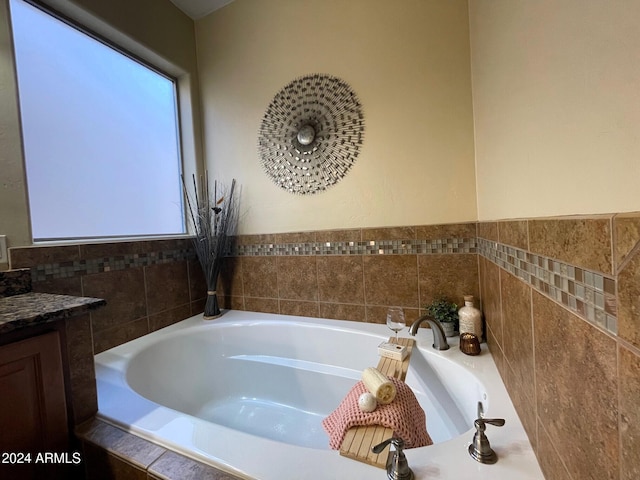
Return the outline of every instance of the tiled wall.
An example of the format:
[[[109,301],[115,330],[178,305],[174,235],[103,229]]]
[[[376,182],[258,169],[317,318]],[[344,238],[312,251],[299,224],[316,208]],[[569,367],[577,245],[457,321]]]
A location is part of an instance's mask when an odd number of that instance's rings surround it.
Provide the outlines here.
[[[384,323],[388,306],[397,305],[404,307],[408,323],[417,318],[423,306],[437,297],[444,296],[462,304],[464,295],[471,294],[479,298],[476,223],[445,225],[327,231],[269,235],[241,236],[233,257],[227,259],[217,290],[222,307],[245,310]],[[11,268],[30,268],[34,291],[105,298],[108,305],[90,314],[89,337],[95,354],[202,311],[206,293],[206,285],[189,239],[11,248]]]
[[[97,353],[198,313],[203,309],[206,290],[201,271],[188,238],[167,240],[102,243],[59,246],[12,248],[10,254],[12,268],[31,268],[33,291],[104,298],[108,305],[91,313],[86,335],[92,349]]]
[[[476,223],[446,225],[359,229],[266,235],[244,236],[240,238],[236,256],[229,260],[218,288],[223,297],[222,303],[230,308],[255,311],[380,323],[385,323],[387,307],[393,305],[403,306],[408,323],[414,320],[422,313],[420,309],[437,297],[445,296],[462,305],[465,294],[479,296],[476,239]]]
[[[543,219],[480,223],[478,229],[480,260],[480,281],[489,345],[510,394],[536,452],[547,480],[607,479],[628,480],[640,478],[640,213],[585,218]],[[544,264],[546,272],[537,269]]]

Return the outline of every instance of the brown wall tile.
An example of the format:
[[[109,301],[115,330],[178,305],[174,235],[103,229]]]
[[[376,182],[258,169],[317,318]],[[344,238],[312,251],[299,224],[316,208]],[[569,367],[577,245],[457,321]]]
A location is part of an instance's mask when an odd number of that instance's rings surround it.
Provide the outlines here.
[[[545,480],[567,480],[571,478],[559,454],[556,450],[542,424],[538,423],[538,442],[537,457],[542,471],[545,477]],[[591,478],[594,480],[598,480],[594,477],[584,477],[587,478]]]
[[[183,238],[164,239],[152,240],[146,240],[135,242],[133,246],[136,251],[133,253],[149,253],[163,251],[193,249],[193,239],[186,237]]]
[[[534,385],[534,377],[533,368],[530,370],[528,379],[515,371],[507,361],[503,359],[503,364],[500,372],[508,392],[533,448],[535,453],[538,444],[537,425],[537,413],[535,395],[531,391],[535,392]]]
[[[146,288],[147,308],[148,314],[152,314],[175,308],[181,305],[188,304],[190,300],[187,265],[187,261],[180,261],[169,263],[152,265],[144,268]]]
[[[351,256],[321,256],[317,257],[318,291],[319,300],[324,302],[353,303],[364,305],[364,291],[363,258],[359,255]]]
[[[95,376],[92,378],[76,378],[71,383],[70,388],[72,399],[72,421],[75,426],[94,417],[98,410],[98,402]]]
[[[433,239],[456,238],[475,238],[477,234],[476,222],[472,223],[449,224],[433,225],[416,226],[416,238],[429,240]]]
[[[388,306],[366,306],[366,322],[371,323],[386,324],[386,319],[388,308]],[[409,326],[420,317],[420,310],[417,308],[407,308],[403,308],[405,316],[406,325]],[[423,324],[422,327],[428,328],[428,325]],[[388,333],[395,335],[390,329]]]
[[[204,310],[206,303],[206,299],[203,298],[192,302],[190,302],[191,312],[191,316],[204,312]],[[222,308],[226,308],[228,307],[224,307]]]
[[[50,293],[77,296],[83,296],[81,277],[70,277],[66,278],[60,278],[50,279],[34,283],[33,288],[33,292]]]
[[[93,337],[94,345],[94,353],[97,354],[110,348],[124,343],[149,333],[148,320],[147,317],[103,330],[99,331],[94,331]]]
[[[635,213],[619,214],[613,217],[614,231],[614,256],[616,272],[619,271],[623,263],[631,251],[637,246],[640,241],[640,212]]]
[[[581,267],[608,274],[613,274],[611,239],[611,218],[596,218],[529,220],[529,246],[531,251]]]
[[[407,226],[402,227],[369,228],[362,229],[362,241],[387,240],[411,240],[416,238],[415,227]]]
[[[28,268],[43,264],[48,264],[66,262],[71,262],[80,260],[79,245],[72,245],[70,246],[31,247],[15,247],[9,249],[10,263],[12,269],[19,268]]]
[[[320,312],[320,318],[347,320],[365,322],[366,320],[366,314],[364,305],[345,304],[333,303],[327,303],[319,302]]]
[[[244,304],[244,309],[247,311],[251,311],[267,313],[279,313],[279,303],[277,298],[264,298],[246,297],[245,295]]]
[[[244,245],[267,244],[276,244],[276,234],[253,234],[251,235],[239,235],[236,240],[238,245]]]
[[[220,308],[226,309],[239,310],[245,310],[244,303],[244,296],[218,296]],[[191,315],[195,315],[204,311],[205,302],[203,300],[201,304],[197,302],[192,302],[192,308]]]
[[[482,258],[480,263],[481,267],[482,297],[482,309],[486,324],[486,328],[490,329],[493,336],[497,344],[502,348],[503,342],[503,321],[501,301],[500,276],[500,271],[499,267],[486,259]]]
[[[243,296],[243,280],[242,262],[240,258],[234,257],[229,257],[224,259],[218,280],[217,289],[220,295]],[[206,283],[205,285],[205,294],[206,292]]]
[[[143,268],[126,269],[100,273],[92,275],[86,275],[82,278],[84,295],[104,299],[108,302],[105,306],[91,313],[94,331],[103,330],[147,316],[147,309],[145,293],[145,282]]]
[[[279,313],[286,315],[293,315],[298,316],[313,317],[317,318],[319,315],[319,304],[316,302],[285,300],[281,299],[279,303]]]
[[[627,340],[640,349],[640,252],[636,252],[633,256],[628,259],[623,270],[618,275],[618,303],[617,307],[618,317],[618,335],[623,339]]]
[[[302,300],[318,301],[318,276],[315,256],[281,256],[277,258],[278,293],[279,299]]]
[[[418,262],[420,301],[420,306],[423,307],[435,300],[444,297],[460,306],[464,305],[464,295],[472,295],[476,298],[480,298],[480,292],[478,280],[478,258],[476,254],[430,254],[430,255],[417,255]]]
[[[525,220],[521,220],[517,221],[512,221],[498,222],[498,229],[499,241],[502,243],[523,249],[528,249],[528,222]]]
[[[312,243],[316,241],[316,231],[311,231],[309,232],[301,232],[281,233],[275,235],[275,243],[279,244],[296,243]]]
[[[255,257],[242,257],[241,261],[243,276],[243,293],[247,297],[278,298],[277,258],[269,256],[257,256]]]
[[[93,376],[93,352],[91,322],[90,315],[85,315],[69,318],[65,320],[65,335],[67,342],[67,354],[70,365],[69,371],[72,378],[76,376],[82,377],[86,376],[86,370],[89,370],[89,376]],[[91,364],[86,366],[85,362],[87,359],[91,359]]]
[[[482,222],[478,224],[477,229],[479,238],[483,238],[489,240],[495,241],[499,241],[498,225],[497,222]]]
[[[203,298],[206,298],[207,293],[207,284],[200,263],[197,259],[188,260],[187,262],[189,285],[189,296],[191,301]],[[220,276],[223,276],[222,271]]]
[[[91,325],[91,320],[89,315],[65,319],[65,333],[67,356],[69,371],[68,387],[71,394],[70,417],[74,425],[78,425],[93,416],[97,411],[97,395],[95,381],[95,374]]]
[[[508,377],[507,372],[504,368],[508,368],[508,364],[506,364],[502,350],[502,346],[498,343],[491,329],[486,329],[485,333],[486,341],[495,363],[498,370],[501,376],[505,382]]]
[[[531,288],[514,276],[501,269],[500,274],[501,279],[500,283],[502,303],[503,331],[503,351],[506,359],[525,390],[527,398],[535,398],[535,389],[532,381],[534,370],[534,356],[533,327],[531,317]]]
[[[120,256],[142,253],[144,249],[142,248],[143,242],[116,242],[106,243],[86,244],[80,245],[80,256],[84,259],[90,259]]]
[[[625,347],[620,347],[619,354],[620,409],[621,451],[620,480],[637,480],[640,476],[640,354],[634,353]]]
[[[365,297],[367,305],[395,305],[405,307],[418,307],[417,267],[417,260],[415,255],[372,255],[363,257],[365,285]]]
[[[191,315],[190,304],[185,304],[178,307],[155,314],[149,316],[148,320],[149,322],[149,331],[151,332],[173,324],[190,317]]]
[[[539,418],[553,445],[563,460],[572,478],[618,479],[619,450],[616,366],[616,345],[614,340],[540,294],[534,291],[533,307],[535,350],[535,372]]]
[[[511,394],[512,399],[533,446],[537,444],[536,427],[535,376],[533,330],[531,315],[531,288],[514,276],[501,269],[500,274],[500,282],[502,305],[503,331],[503,351],[505,360],[509,367],[504,367],[505,382]]]

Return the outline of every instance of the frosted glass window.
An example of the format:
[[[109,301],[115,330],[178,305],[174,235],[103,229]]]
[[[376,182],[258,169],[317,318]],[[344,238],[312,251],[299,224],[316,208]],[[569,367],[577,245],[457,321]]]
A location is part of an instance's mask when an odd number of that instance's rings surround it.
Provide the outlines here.
[[[34,240],[173,234],[185,232],[180,174],[181,168],[175,82],[53,16],[21,0],[10,0],[10,6],[14,39],[32,229]]]

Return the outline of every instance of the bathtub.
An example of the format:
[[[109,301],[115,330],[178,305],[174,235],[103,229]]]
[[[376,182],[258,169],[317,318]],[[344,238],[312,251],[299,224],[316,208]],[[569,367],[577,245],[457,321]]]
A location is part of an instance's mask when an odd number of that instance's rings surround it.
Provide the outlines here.
[[[243,478],[264,480],[311,479],[385,479],[384,470],[344,457],[328,447],[328,439],[320,421],[334,409],[359,378],[364,367],[378,365],[377,345],[392,333],[383,325],[228,310],[219,320],[205,321],[198,315],[95,356],[99,411],[97,417],[164,447]],[[428,430],[435,445],[404,451],[417,479],[522,480],[543,478],[530,444],[485,345],[480,356],[472,357],[460,353],[456,338],[450,340],[451,350],[435,352],[430,329],[419,329],[406,379],[426,413]],[[486,417],[506,418],[505,427],[487,427],[487,435],[500,460],[494,465],[482,465],[471,458],[467,451],[473,437],[473,425],[480,401]]]

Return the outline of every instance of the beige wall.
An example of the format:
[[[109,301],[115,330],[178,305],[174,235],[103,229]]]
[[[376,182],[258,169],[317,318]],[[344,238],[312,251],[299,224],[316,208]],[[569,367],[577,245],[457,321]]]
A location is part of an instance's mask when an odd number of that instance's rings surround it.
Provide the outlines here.
[[[392,2],[385,0],[238,0],[195,23],[204,117],[205,154],[209,169],[219,178],[235,177],[243,187],[242,207],[244,214],[241,233],[269,233],[334,228],[430,224],[476,220],[476,206],[467,1],[415,0]],[[263,114],[275,94],[290,81],[302,75],[319,72],[338,76],[351,85],[363,105],[366,125],[364,145],[354,167],[340,183],[317,195],[297,196],[278,188],[262,170],[257,151],[258,132]]]
[[[138,0],[134,2],[127,0],[111,0],[107,2],[100,0],[46,0],[47,4],[128,50],[160,67],[178,79],[183,135],[183,154],[188,165],[187,172],[191,172],[202,158],[202,149],[194,29],[193,22],[168,0]],[[7,234],[9,246],[14,247],[31,244],[31,239],[25,183],[14,68],[14,62],[7,0],[0,0],[0,234]]]
[[[8,1],[0,0],[0,234],[8,236],[8,245],[24,245],[31,242],[31,235],[28,217],[28,206],[20,136],[20,128],[11,35],[8,17]],[[5,269],[7,265],[0,260],[0,270]]]
[[[638,183],[640,176],[640,33],[637,20],[640,16],[640,2],[633,0],[611,2],[604,0],[473,0],[470,4],[470,27],[479,220],[588,213],[622,212],[640,210]]]
[[[567,0],[562,2],[540,1],[474,0],[467,11],[467,2],[404,0],[399,3],[376,0],[328,0],[321,2],[301,0],[238,0],[196,23],[199,68],[201,75],[208,167],[216,176],[237,178],[243,188],[243,233],[268,233],[333,228],[445,223],[462,221],[640,210],[636,186],[640,171],[640,65],[637,61],[640,34],[633,21],[640,15],[640,4],[635,1],[618,2]],[[261,170],[256,145],[260,120],[273,95],[294,77],[313,72],[331,73],[345,79],[362,100],[366,123],[365,142],[358,161],[342,182],[317,196],[295,196],[278,189]],[[152,0],[105,2],[94,0],[50,1],[53,5],[93,18],[114,36],[141,42],[140,52],[166,60],[187,78],[185,90],[198,90],[192,23],[169,2]],[[30,238],[6,0],[0,2],[0,234],[8,234],[11,246],[29,244]],[[198,103],[183,105],[183,124],[192,129],[192,142],[185,142],[186,156],[200,157]]]

